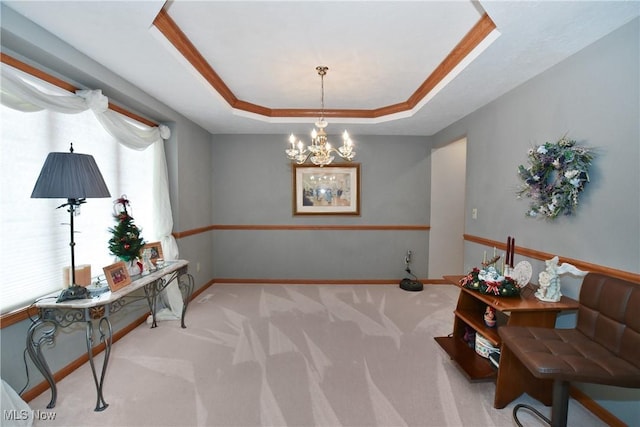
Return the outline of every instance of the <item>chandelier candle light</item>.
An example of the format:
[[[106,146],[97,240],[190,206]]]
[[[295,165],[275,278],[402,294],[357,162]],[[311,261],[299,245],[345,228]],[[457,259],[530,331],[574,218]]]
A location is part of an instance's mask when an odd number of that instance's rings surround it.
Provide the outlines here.
[[[308,160],[320,167],[331,164],[335,157],[331,153],[335,153],[343,159],[350,161],[354,158],[356,153],[353,150],[353,143],[345,129],[342,136],[343,144],[337,149],[333,148],[329,142],[325,130],[328,124],[324,117],[324,78],[329,68],[325,66],[317,66],[316,69],[321,79],[321,117],[315,124],[316,128],[311,133],[311,143],[307,149],[302,141],[296,139],[295,135],[291,134],[289,140],[291,147],[285,150],[286,154],[290,160],[294,161],[298,164],[303,164]]]

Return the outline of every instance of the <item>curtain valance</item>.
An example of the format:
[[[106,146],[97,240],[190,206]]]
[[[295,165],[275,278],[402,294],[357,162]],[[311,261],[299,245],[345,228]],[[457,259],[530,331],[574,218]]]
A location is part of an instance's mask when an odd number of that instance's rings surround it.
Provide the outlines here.
[[[118,113],[109,109],[109,99],[99,90],[78,90],[74,93],[59,88],[36,77],[3,63],[1,71],[0,102],[10,108],[25,112],[33,112],[45,109],[67,114],[73,114],[91,109],[94,114],[106,131],[126,147],[137,150],[144,150],[152,145],[154,152],[154,213],[154,227],[158,234],[157,238],[162,242],[165,259],[178,259],[178,246],[171,233],[173,226],[171,207],[168,188],[168,178],[164,148],[164,140],[170,137],[170,130],[165,124],[154,127],[138,124]]]
[[[35,77],[9,66],[2,64],[1,99],[3,104],[11,108],[26,112],[39,111],[45,109],[68,114],[72,114],[91,109],[106,131],[127,147],[138,150],[143,150],[153,143],[170,138],[170,129],[163,124],[156,127],[138,126],[124,116],[108,108],[109,101],[107,97],[103,95],[101,90],[77,90],[75,94],[66,91],[55,87]]]

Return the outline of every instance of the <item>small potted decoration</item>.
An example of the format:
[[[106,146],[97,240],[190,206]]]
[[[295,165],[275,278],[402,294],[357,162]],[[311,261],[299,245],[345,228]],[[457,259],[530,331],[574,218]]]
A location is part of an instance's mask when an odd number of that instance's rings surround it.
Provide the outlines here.
[[[487,306],[484,315],[484,320],[485,324],[489,327],[495,327],[496,323],[496,317],[495,310],[493,307]]]
[[[127,209],[130,203],[124,194],[120,198],[114,201],[114,218],[117,223],[115,227],[108,229],[113,234],[108,243],[110,252],[121,260],[127,265],[130,275],[142,274],[142,264],[139,259],[143,247],[145,242],[141,235],[141,229],[136,226],[133,221],[133,217],[129,213]]]

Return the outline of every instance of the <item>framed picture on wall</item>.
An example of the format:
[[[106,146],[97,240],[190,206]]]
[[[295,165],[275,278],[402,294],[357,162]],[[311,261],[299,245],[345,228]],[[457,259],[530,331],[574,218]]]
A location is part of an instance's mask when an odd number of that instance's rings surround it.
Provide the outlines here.
[[[130,284],[131,280],[126,265],[122,260],[113,264],[103,268],[110,290],[114,292]]]
[[[293,164],[293,215],[360,215],[360,163],[350,163],[320,167]]]

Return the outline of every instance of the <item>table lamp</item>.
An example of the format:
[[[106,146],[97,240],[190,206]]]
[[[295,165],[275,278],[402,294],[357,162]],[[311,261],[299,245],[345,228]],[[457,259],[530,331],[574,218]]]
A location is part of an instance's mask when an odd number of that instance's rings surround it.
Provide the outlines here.
[[[57,208],[67,207],[70,214],[71,279],[70,291],[72,295],[79,293],[81,287],[76,284],[75,270],[74,235],[74,218],[80,205],[86,202],[86,198],[103,198],[110,197],[109,191],[92,155],[74,153],[72,143],[69,152],[55,152],[49,153],[34,187],[31,198],[63,198],[68,200]]]

